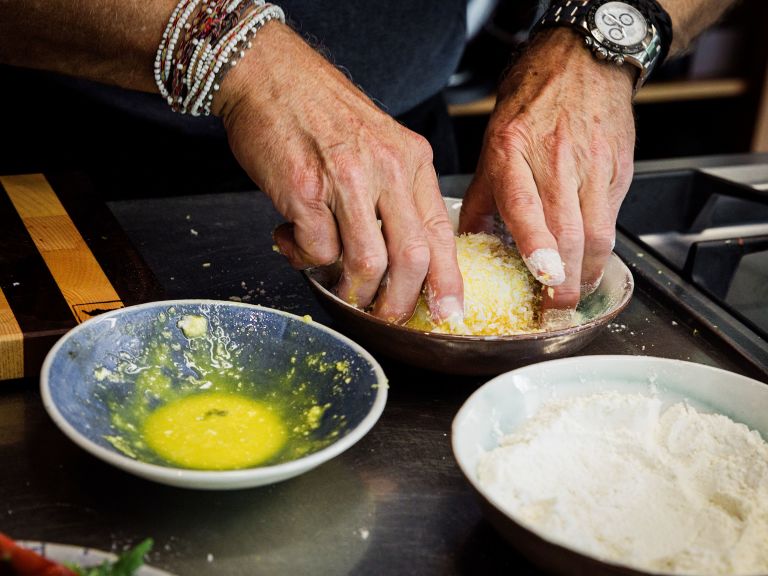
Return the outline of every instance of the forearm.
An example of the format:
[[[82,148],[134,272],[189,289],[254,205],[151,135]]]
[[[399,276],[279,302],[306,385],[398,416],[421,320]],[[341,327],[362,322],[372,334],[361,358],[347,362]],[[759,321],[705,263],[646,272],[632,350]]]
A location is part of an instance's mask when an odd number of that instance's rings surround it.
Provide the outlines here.
[[[153,76],[153,61],[163,31],[177,0],[36,0],[0,0],[0,62],[11,65],[49,70],[145,91],[157,91]]]
[[[729,8],[736,4],[736,0],[659,0],[659,2],[669,14],[673,24],[673,41],[670,50],[670,56],[678,55],[686,50],[694,39],[702,32],[720,19]]]

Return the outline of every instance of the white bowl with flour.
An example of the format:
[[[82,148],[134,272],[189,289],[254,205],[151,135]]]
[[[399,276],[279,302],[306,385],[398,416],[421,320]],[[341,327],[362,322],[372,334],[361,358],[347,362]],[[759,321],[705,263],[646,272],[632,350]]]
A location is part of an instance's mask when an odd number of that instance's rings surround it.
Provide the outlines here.
[[[581,356],[531,365],[502,375],[482,386],[466,401],[454,420],[452,443],[457,463],[480,496],[490,521],[531,560],[549,571],[564,574],[654,574],[739,575],[768,573],[768,429],[768,385],[733,373],[694,363],[650,357],[620,356]]]

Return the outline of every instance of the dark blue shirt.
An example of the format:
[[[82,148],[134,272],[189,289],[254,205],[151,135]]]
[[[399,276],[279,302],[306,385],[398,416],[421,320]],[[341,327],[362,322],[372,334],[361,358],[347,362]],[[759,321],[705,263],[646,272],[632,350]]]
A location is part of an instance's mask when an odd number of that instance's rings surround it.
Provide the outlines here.
[[[395,0],[337,0],[333,3],[308,0],[276,0],[286,14],[287,22],[303,37],[350,77],[351,81],[357,85],[385,111],[394,116],[398,116],[438,93],[447,83],[458,63],[465,44],[465,37],[467,0],[416,0],[412,2],[399,2]],[[172,112],[160,95],[141,93],[70,78],[61,78],[61,82],[89,97],[133,115],[192,134],[222,135],[222,126],[218,118],[193,117]]]
[[[325,54],[332,62],[346,71],[353,82],[359,86],[387,112],[397,115],[410,109],[437,93],[444,87],[457,65],[465,44],[466,0],[421,0],[409,1],[387,0],[337,0],[333,3],[308,0],[277,0],[294,29]]]

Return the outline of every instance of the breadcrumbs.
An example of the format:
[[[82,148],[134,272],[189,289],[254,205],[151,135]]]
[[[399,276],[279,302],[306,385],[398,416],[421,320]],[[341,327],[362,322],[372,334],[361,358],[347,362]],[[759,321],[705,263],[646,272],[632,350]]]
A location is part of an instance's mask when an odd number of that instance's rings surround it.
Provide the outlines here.
[[[504,243],[498,237],[483,233],[461,235],[456,238],[458,263],[464,280],[464,322],[457,324],[446,322],[436,325],[432,322],[424,296],[420,297],[414,314],[405,326],[419,330],[446,333],[470,335],[507,335],[540,331],[539,311],[541,300],[541,287],[528,270],[516,249]]]

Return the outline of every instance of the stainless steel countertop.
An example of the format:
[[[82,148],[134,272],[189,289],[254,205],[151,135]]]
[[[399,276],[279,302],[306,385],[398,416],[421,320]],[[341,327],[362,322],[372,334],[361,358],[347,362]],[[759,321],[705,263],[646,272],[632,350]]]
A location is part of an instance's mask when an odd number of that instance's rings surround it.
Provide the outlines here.
[[[539,574],[482,519],[479,506],[453,460],[450,444],[450,424],[461,403],[483,381],[416,370],[385,359],[382,363],[390,381],[390,399],[381,420],[361,442],[331,462],[303,476],[274,486],[230,492],[201,492],[160,486],[128,475],[99,462],[66,440],[43,411],[35,379],[0,384],[0,530],[17,538],[85,545],[102,549],[119,549],[151,535],[156,542],[150,563],[181,575],[298,574]],[[237,298],[311,316],[316,320],[334,326],[310,292],[302,276],[271,250],[271,230],[280,220],[267,199],[257,192],[188,196],[114,202],[110,206],[171,297]],[[681,316],[639,283],[630,306],[581,353],[586,354],[643,354],[689,360],[750,374],[750,370],[710,332]],[[454,195],[467,179],[443,180],[447,195]]]

